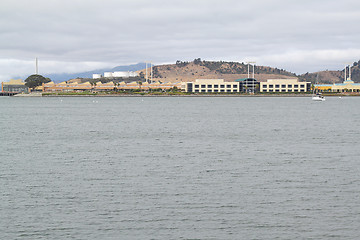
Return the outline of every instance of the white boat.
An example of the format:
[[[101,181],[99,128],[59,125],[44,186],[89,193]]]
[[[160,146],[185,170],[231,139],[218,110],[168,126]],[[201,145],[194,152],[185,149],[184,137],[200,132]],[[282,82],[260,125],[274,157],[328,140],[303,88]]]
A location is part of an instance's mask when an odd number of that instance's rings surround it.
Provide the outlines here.
[[[314,101],[325,101],[325,97],[322,95],[320,94],[322,93],[316,93],[318,94],[313,94],[312,99]]]
[[[315,101],[325,101],[325,97],[319,92],[316,91],[316,89],[315,84],[313,88],[312,100]],[[317,74],[316,85],[318,82],[318,76]]]

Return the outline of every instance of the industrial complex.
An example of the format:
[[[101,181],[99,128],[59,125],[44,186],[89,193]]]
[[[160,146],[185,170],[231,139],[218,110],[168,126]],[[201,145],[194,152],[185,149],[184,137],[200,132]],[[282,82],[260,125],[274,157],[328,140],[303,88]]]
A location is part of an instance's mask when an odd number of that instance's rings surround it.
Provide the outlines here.
[[[216,93],[223,94],[243,93],[247,94],[264,93],[308,93],[315,89],[320,92],[339,93],[349,92],[352,93],[360,93],[360,83],[355,83],[351,79],[351,71],[350,66],[346,66],[344,79],[343,83],[323,84],[299,81],[298,78],[278,79],[270,79],[261,82],[255,79],[254,72],[251,78],[248,72],[248,78],[239,79],[230,82],[223,79],[199,79],[189,82],[164,82],[152,80],[152,68],[150,74],[151,78],[148,77],[146,72],[146,76],[142,78],[138,76],[138,73],[129,71],[127,72],[105,72],[104,75],[98,74],[93,74],[92,80],[84,81],[84,79],[74,79],[58,83],[52,82],[45,83],[33,89],[29,89],[21,79],[13,80],[13,79],[8,82],[2,82],[1,87],[1,95],[12,95],[20,93],[27,93],[33,91],[49,93],[88,92],[95,92],[143,91],[160,90],[164,91],[173,90],[196,94],[212,94]],[[138,77],[137,81],[132,81]]]

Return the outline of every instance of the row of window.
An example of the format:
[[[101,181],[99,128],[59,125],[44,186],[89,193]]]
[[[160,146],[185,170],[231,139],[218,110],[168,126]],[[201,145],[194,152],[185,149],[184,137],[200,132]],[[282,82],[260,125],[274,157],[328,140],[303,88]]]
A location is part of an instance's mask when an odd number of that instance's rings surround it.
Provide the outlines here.
[[[226,88],[238,88],[238,85],[224,84],[219,85],[217,84],[206,84],[208,85],[204,84],[196,84],[195,83],[194,88],[219,88],[220,85],[220,88],[225,88],[226,85]]]
[[[18,92],[25,91],[28,89],[25,87],[11,87],[9,88],[5,87],[2,89],[6,92]]]
[[[293,84],[295,85],[290,84],[286,85],[287,84],[283,84],[282,83],[281,88],[286,88],[287,85],[287,88],[299,88],[299,85],[297,84]],[[270,88],[274,88],[274,85],[272,84],[268,84],[270,85],[263,84],[263,88],[267,88],[268,85],[269,87]],[[300,84],[300,88],[305,88],[305,85],[304,84]],[[280,84],[276,84],[275,87],[276,88],[280,88]]]
[[[200,89],[196,89],[193,91],[197,93],[201,92],[204,93],[209,92],[207,93],[215,92],[213,93],[220,92],[229,92],[227,93],[234,92],[238,92],[238,90],[236,89],[231,90],[229,89],[225,90],[225,89],[216,90],[218,89],[210,90],[212,89],[204,90],[206,89],[198,90]]]
[[[305,90],[303,89],[297,90],[299,89],[290,90],[292,89],[285,90],[287,89],[278,89],[272,90],[274,89],[267,89],[269,90],[264,89],[263,92],[305,92]]]

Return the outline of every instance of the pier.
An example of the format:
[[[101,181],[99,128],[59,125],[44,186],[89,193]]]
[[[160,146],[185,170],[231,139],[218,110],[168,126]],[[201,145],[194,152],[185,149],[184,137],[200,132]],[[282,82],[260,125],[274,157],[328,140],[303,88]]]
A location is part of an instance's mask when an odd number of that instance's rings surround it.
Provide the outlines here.
[[[0,96],[13,96],[19,93],[17,92],[0,92]]]

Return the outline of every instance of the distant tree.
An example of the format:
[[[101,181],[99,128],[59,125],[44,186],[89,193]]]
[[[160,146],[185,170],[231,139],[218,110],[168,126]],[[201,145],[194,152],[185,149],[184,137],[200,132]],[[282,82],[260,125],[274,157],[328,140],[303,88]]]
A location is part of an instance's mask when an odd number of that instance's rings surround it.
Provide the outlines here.
[[[144,79],[145,78],[145,74],[142,72],[141,71],[139,75],[141,79]]]
[[[34,74],[30,76],[25,80],[25,85],[30,88],[34,88],[38,86],[40,86],[44,83],[50,82],[51,80],[42,76],[37,74]]]
[[[198,59],[194,59],[194,64],[198,64],[197,65],[201,64],[201,58],[196,58]]]

